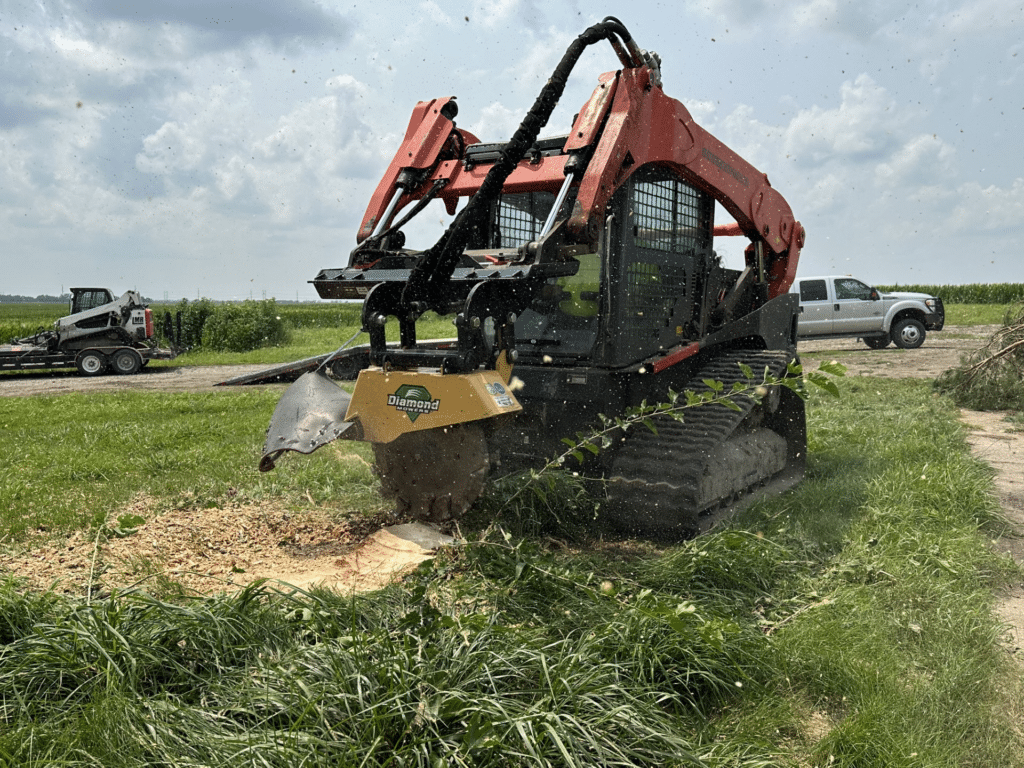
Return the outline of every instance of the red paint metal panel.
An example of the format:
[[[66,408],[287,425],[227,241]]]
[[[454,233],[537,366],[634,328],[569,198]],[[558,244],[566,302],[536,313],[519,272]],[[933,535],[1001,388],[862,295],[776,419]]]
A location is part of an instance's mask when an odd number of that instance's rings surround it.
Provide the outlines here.
[[[361,242],[372,233],[379,217],[383,215],[394,191],[401,171],[407,168],[422,170],[433,167],[455,127],[453,121],[441,114],[442,109],[454,97],[445,97],[417,103],[413,111],[402,143],[372,196],[357,235],[357,241]],[[419,197],[407,191],[399,205],[397,211]],[[470,133],[459,129],[466,144],[478,143],[478,139]]]
[[[694,342],[654,361],[650,366],[654,373],[658,373],[694,355],[700,350],[700,346],[699,342]]]
[[[536,163],[532,163],[528,160],[521,161],[506,180],[502,188],[505,193],[545,190],[556,193],[564,181],[564,167],[568,158],[564,154],[542,158]],[[448,162],[443,163],[436,176],[441,178],[451,171],[450,181],[440,196],[444,201],[473,194],[478,189],[492,166],[491,164],[479,164],[470,169],[463,168],[461,162],[453,161],[450,168]]]

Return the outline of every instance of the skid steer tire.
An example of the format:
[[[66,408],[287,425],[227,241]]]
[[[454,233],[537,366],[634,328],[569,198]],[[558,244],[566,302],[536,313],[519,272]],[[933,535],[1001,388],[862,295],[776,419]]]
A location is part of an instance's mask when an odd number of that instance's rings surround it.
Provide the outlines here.
[[[387,444],[374,444],[375,470],[380,480],[382,496],[395,502],[395,511],[398,516],[439,523],[461,516],[482,493],[489,470],[489,454],[483,428],[475,422],[448,427],[408,433]]]

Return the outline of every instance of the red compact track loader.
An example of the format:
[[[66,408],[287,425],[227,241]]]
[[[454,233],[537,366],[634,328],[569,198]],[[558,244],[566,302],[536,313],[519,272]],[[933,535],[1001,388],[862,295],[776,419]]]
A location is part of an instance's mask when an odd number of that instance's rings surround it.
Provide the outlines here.
[[[621,22],[609,17],[573,41],[523,122],[508,143],[483,143],[457,124],[454,97],[421,102],[415,107],[403,141],[371,200],[346,267],[323,269],[312,282],[323,299],[360,299],[369,344],[325,356],[284,394],[270,426],[260,469],[270,469],[283,451],[310,452],[337,438],[372,442],[384,491],[396,499],[398,511],[437,521],[461,514],[480,494],[489,475],[539,466],[563,449],[561,439],[642,404],[663,401],[673,392],[746,381],[744,369],[782,379],[796,356],[797,297],[790,293],[805,232],[767,177],[694,122],[685,106],[663,93],[659,57],[639,48]],[[674,537],[693,535],[748,498],[791,485],[802,475],[806,444],[803,402],[789,387],[773,386],[764,398],[738,397],[734,408],[711,404],[685,411],[685,420],[657,419],[657,430],[633,429],[590,458],[582,471],[607,482],[602,519],[627,533]],[[582,50],[605,39],[610,43],[622,67],[603,75],[566,135],[538,139]],[[453,220],[439,241],[424,251],[406,247],[403,227],[433,200],[442,200]],[[430,311],[453,316],[458,338],[439,341],[417,339],[417,318]],[[713,248],[715,237],[738,234],[749,238],[743,270],[724,267]],[[736,220],[715,230],[715,200]],[[328,376],[358,379],[351,397]],[[396,318],[400,340],[388,343],[384,327]]]

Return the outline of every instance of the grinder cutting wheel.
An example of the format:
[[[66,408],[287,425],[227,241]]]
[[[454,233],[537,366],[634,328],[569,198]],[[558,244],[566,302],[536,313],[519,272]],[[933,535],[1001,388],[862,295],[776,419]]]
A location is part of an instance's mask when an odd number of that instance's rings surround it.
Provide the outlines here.
[[[418,103],[402,143],[369,204],[346,268],[323,269],[312,282],[323,299],[360,299],[369,345],[342,351],[304,375],[286,392],[273,416],[260,468],[267,471],[284,451],[308,453],[337,438],[371,441],[385,494],[395,499],[399,512],[440,521],[460,514],[479,496],[489,475],[539,465],[558,450],[561,438],[594,425],[599,414],[622,415],[631,407],[715,380],[739,380],[745,369],[781,378],[795,357],[797,298],[789,294],[805,232],[764,175],[695,123],[683,104],[663,94],[659,56],[640,49],[620,21],[610,17],[584,31],[570,46],[514,136],[506,143],[485,143],[453,123],[457,113],[454,97]],[[627,531],[660,536],[688,536],[757,491],[788,486],[801,475],[806,445],[803,404],[784,386],[761,400],[737,397],[738,409],[707,405],[698,415],[641,437],[632,432],[591,458],[582,470],[608,480],[607,522]],[[609,40],[622,68],[605,74],[565,135],[539,139],[575,63],[587,45]],[[423,252],[405,248],[404,225],[435,199],[443,201],[453,221],[438,242]],[[427,310],[455,317],[456,339],[418,341],[415,322]],[[713,249],[715,236],[744,235],[750,240],[743,270],[725,269]],[[716,199],[736,221],[714,227]],[[385,325],[391,317],[399,321],[398,343],[386,342]],[[326,373],[342,379],[359,375],[351,397]]]

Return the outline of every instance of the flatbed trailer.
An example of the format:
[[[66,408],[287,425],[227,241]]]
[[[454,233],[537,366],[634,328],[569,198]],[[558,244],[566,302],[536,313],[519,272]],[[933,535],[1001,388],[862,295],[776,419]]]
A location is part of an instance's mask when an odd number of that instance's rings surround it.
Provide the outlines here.
[[[108,370],[114,373],[123,374],[135,373],[152,360],[167,360],[175,358],[175,354],[172,350],[156,347],[143,347],[99,345],[79,350],[61,351],[51,351],[44,347],[20,344],[16,345],[0,345],[0,371],[75,368],[83,375],[98,375]]]
[[[136,373],[153,359],[173,359],[176,355],[176,350],[161,348],[157,343],[152,312],[144,303],[138,291],[127,291],[117,300],[107,288],[71,288],[70,315],[57,319],[52,330],[42,330],[31,336],[13,339],[9,344],[0,345],[0,371],[66,368],[76,368],[81,375],[94,376],[109,371],[125,375]]]

